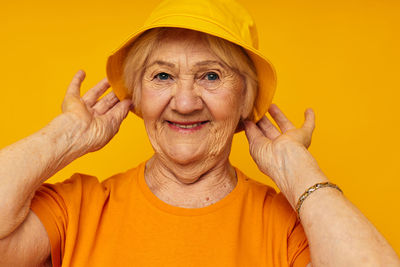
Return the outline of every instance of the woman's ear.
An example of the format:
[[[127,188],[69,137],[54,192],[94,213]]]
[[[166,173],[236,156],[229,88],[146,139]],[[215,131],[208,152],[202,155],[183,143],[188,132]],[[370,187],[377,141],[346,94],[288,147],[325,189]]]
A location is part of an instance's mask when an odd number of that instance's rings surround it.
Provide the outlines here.
[[[245,129],[244,124],[242,119],[241,118],[236,128],[235,133],[239,132]]]
[[[244,84],[242,93],[243,99],[242,97],[243,100],[241,104],[240,110],[241,114],[241,121],[248,119],[251,115],[252,109],[253,109],[254,99],[254,95],[252,89],[253,88],[249,88],[249,84],[250,83],[246,82],[246,78],[243,78],[243,84]]]
[[[137,86],[134,87],[132,94],[132,102],[134,106],[132,110],[131,111],[141,117],[141,83],[136,82]]]
[[[251,87],[249,90],[248,84],[246,82],[245,78],[243,76],[243,81],[242,100],[240,103],[240,118],[237,127],[235,131],[236,133],[241,131],[244,130],[244,125],[243,121],[244,121],[250,118],[253,108],[254,98]]]

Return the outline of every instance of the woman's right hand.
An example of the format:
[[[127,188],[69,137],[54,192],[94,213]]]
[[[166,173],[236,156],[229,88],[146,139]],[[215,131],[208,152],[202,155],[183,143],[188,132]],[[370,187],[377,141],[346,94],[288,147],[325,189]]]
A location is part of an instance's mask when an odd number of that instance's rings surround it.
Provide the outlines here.
[[[82,155],[89,152],[93,152],[100,149],[108,143],[118,131],[122,122],[126,117],[130,109],[132,109],[132,101],[127,99],[120,102],[113,91],[109,93],[101,99],[97,99],[110,87],[106,77],[82,96],[80,96],[80,88],[85,76],[85,72],[80,70],[74,76],[67,90],[62,106],[63,116],[68,117],[77,128],[68,134],[76,142],[74,146],[79,149]]]

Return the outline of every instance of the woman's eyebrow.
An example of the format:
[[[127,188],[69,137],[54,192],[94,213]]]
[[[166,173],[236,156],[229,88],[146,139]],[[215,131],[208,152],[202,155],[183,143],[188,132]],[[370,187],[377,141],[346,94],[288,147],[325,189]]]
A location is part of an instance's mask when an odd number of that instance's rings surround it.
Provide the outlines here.
[[[196,63],[195,66],[201,66],[212,65],[216,64],[220,66],[222,68],[226,68],[226,65],[224,64],[219,61],[215,60],[204,60],[206,61],[201,61]]]
[[[196,62],[194,65],[194,67],[202,67],[212,65],[218,65],[222,68],[226,69],[227,67],[226,65],[217,60],[203,60],[205,61]],[[175,68],[177,66],[173,63],[161,60],[156,60],[146,66],[146,68],[149,68],[155,65],[167,66],[171,68]]]
[[[157,60],[153,62],[146,66],[146,68],[148,68],[154,65],[162,65],[167,66],[173,68],[175,68],[175,64],[168,62],[160,60]]]

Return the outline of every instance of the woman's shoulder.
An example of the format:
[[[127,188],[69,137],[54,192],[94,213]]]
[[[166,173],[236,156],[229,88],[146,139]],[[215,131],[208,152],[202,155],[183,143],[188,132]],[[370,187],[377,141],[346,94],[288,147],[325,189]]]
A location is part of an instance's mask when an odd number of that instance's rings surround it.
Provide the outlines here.
[[[146,162],[141,162],[140,164],[125,171],[115,174],[101,182],[104,187],[109,188],[124,187],[133,182],[137,179],[142,175],[144,175],[144,170]]]
[[[276,196],[277,194],[276,190],[271,186],[250,177],[243,172],[237,168],[236,167],[236,171],[238,179],[243,183],[243,187],[245,190],[247,194],[253,194],[263,196],[266,198],[272,198]]]
[[[129,183],[136,177],[140,174],[140,169],[144,163],[142,163],[137,166],[129,169],[125,171],[115,174],[103,180],[101,180],[95,176],[83,173],[74,173],[71,177],[60,182],[50,183],[44,183],[39,190],[51,191],[55,193],[60,193],[64,195],[68,195],[95,194],[99,193],[102,194],[107,194],[113,190],[118,190],[118,188],[123,188]]]
[[[296,216],[295,212],[289,203],[284,195],[280,192],[278,192],[271,186],[251,178],[246,175],[240,170],[236,169],[238,174],[238,179],[242,179],[244,189],[247,200],[262,205],[264,214],[271,218],[279,218],[279,220],[292,218]]]

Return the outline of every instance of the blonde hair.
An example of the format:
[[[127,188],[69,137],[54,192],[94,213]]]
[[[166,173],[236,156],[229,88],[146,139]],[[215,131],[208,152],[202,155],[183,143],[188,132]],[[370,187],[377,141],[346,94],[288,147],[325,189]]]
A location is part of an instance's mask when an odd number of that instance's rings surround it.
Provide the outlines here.
[[[178,35],[182,31],[188,31],[188,29],[161,27],[163,28],[155,28],[147,31],[138,37],[132,45],[128,54],[124,62],[124,77],[125,85],[128,90],[128,94],[132,96],[132,100],[134,104],[136,113],[141,115],[140,105],[139,104],[141,96],[141,81],[149,56],[160,43],[164,36],[171,31],[177,31]],[[250,118],[258,88],[258,80],[255,66],[250,58],[242,47],[223,39],[205,33],[201,33],[208,45],[211,51],[231,69],[241,75],[244,79],[246,100],[242,109],[245,111],[243,119]]]

